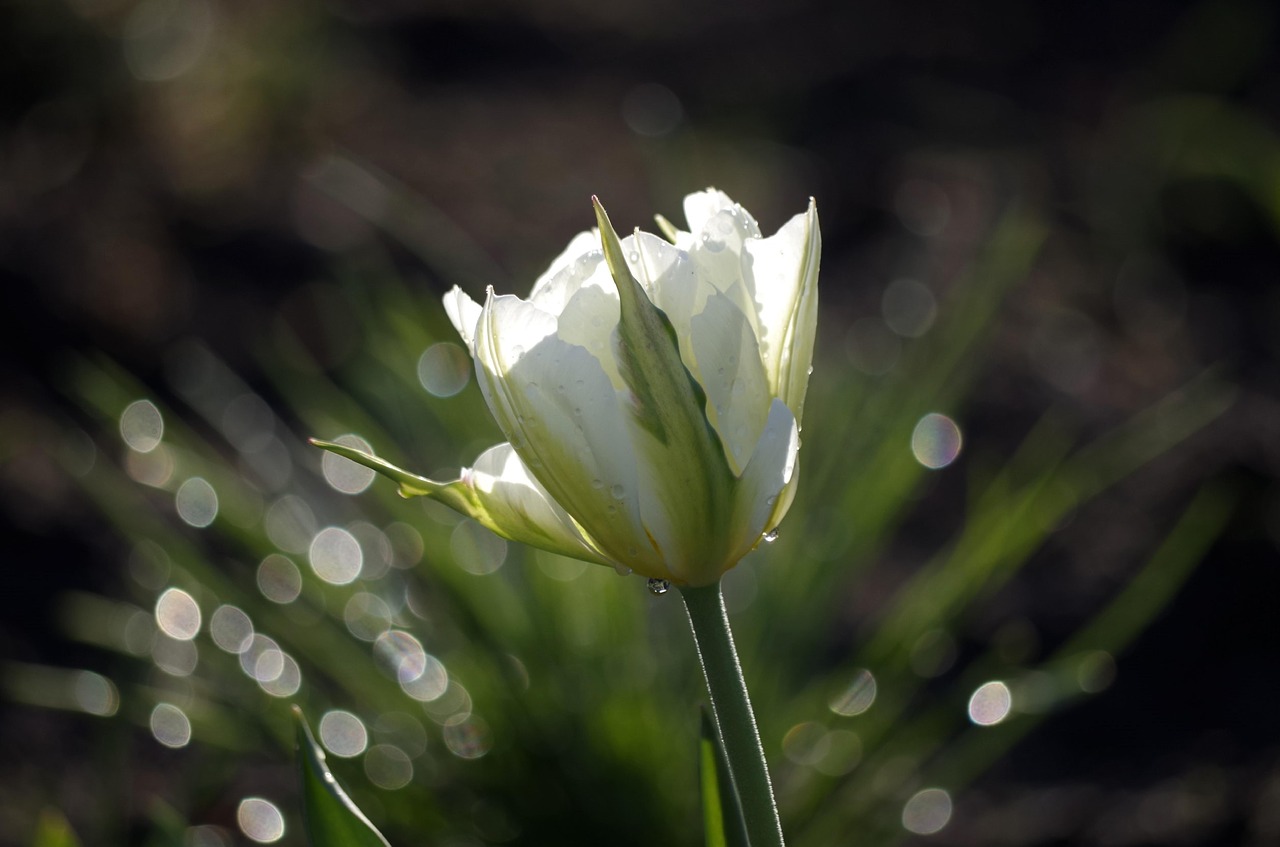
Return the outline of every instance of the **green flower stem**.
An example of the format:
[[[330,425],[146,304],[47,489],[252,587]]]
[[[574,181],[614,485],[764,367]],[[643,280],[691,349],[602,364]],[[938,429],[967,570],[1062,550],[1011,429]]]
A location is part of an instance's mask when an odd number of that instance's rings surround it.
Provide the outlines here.
[[[686,607],[734,786],[738,794],[751,847],[783,847],[784,840],[762,745],[732,636],[719,582],[709,586],[680,588],[680,592]]]

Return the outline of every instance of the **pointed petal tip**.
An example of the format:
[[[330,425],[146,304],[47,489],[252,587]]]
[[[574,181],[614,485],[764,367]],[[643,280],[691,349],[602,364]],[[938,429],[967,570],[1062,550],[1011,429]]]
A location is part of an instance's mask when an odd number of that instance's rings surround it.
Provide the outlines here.
[[[593,209],[597,219],[598,226],[602,231],[606,230],[613,232],[613,227],[606,211],[602,204],[596,195],[592,196]]]

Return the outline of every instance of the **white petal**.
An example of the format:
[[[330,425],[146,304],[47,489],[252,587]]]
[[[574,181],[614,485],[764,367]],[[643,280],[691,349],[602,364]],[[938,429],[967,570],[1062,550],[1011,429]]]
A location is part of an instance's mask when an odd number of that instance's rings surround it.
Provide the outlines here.
[[[733,473],[738,477],[750,459],[765,425],[771,399],[770,387],[761,361],[753,328],[739,306],[728,295],[717,293],[708,299],[702,311],[693,318],[690,335],[696,366],[695,374],[707,395],[707,417],[720,438]]]
[[[681,343],[681,355],[687,367],[692,365],[692,350],[686,350],[693,316],[704,308],[707,298],[715,292],[715,288],[700,277],[698,268],[688,253],[651,234],[639,232],[622,240],[621,244],[628,257],[628,263],[633,273],[655,305],[665,313]]]
[[[751,272],[745,253],[746,245],[759,240],[759,229],[753,218],[739,206],[733,205],[718,211],[707,220],[702,229],[693,240],[689,253],[699,279],[730,298],[748,318],[756,340],[762,339],[762,329],[758,316],[759,306],[748,284]]]
[[[725,193],[714,188],[709,188],[705,190],[689,194],[684,198],[683,208],[690,232],[696,235],[702,231],[709,220],[720,211],[735,206],[734,202]]]
[[[458,333],[473,355],[475,354],[474,343],[475,330],[482,310],[481,306],[456,285],[444,296],[443,301],[446,313]]]
[[[469,487],[476,502],[484,511],[482,523],[507,538],[567,556],[603,563],[609,562],[583,534],[573,520],[532,476],[510,444],[500,444],[481,454],[472,468],[463,470],[461,483]]]
[[[547,311],[558,313],[560,308],[553,303],[542,302],[546,289],[552,281],[568,272],[581,259],[594,252],[596,262],[601,261],[599,234],[597,230],[582,231],[574,236],[564,251],[554,259],[546,271],[536,280],[528,298],[531,302],[535,302]]]
[[[502,430],[530,472],[558,504],[574,518],[599,549],[613,561],[650,560],[655,557],[644,540],[636,492],[636,465],[621,399],[601,361],[583,346],[566,342],[556,334],[557,319],[529,303],[510,296],[490,298],[477,331],[477,356],[481,363],[481,388]]]
[[[734,563],[758,544],[761,536],[781,519],[781,514],[777,514],[780,498],[784,497],[795,476],[799,442],[796,420],[787,405],[779,399],[775,399],[770,407],[768,419],[751,460],[738,483],[736,491],[732,533],[737,545],[728,561]]]
[[[817,315],[817,281],[821,244],[816,208],[812,201],[808,211],[794,217],[774,235],[766,239],[748,241],[745,246],[747,282],[759,310],[759,333],[762,355],[774,395],[784,398],[797,417],[801,417],[812,357]]]
[[[625,386],[618,370],[612,347],[612,336],[619,319],[620,310],[617,292],[601,262],[602,270],[578,288],[565,304],[557,320],[557,335],[566,343],[583,347],[596,358],[604,369],[615,389],[622,390]],[[597,277],[602,275],[605,279],[605,288]]]

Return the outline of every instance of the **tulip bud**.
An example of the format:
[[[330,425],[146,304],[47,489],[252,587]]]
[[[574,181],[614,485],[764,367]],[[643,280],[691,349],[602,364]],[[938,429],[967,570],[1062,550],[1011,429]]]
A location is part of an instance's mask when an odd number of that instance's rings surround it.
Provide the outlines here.
[[[598,200],[594,202],[599,230],[578,235],[535,284],[528,300],[489,291],[481,306],[456,287],[445,296],[445,309],[473,356],[481,390],[507,441],[487,451],[454,482],[437,482],[407,473],[375,457],[338,445],[320,444],[400,481],[402,494],[431,496],[511,540],[683,585],[713,584],[781,522],[794,494],[799,427],[814,344],[820,240],[815,204],[766,239],[753,218],[724,194],[712,189],[686,197],[687,233],[658,218],[668,240],[641,231],[620,240]]]

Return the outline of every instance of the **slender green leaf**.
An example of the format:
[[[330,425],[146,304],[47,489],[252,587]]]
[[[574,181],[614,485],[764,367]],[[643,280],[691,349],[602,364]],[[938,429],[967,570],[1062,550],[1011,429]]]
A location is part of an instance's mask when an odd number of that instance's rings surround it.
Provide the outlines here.
[[[310,847],[390,847],[389,843],[356,806],[337,782],[327,767],[324,753],[317,744],[300,708],[295,706],[293,710],[298,722],[297,739],[302,788],[304,821]]]
[[[739,799],[732,783],[727,761],[719,735],[708,709],[703,707],[701,711],[701,735],[699,747],[700,780],[701,786],[706,847],[750,847]]]
[[[35,832],[31,842],[31,847],[80,847],[81,843],[75,834],[65,816],[58,810],[51,808],[46,808],[41,811]]]

